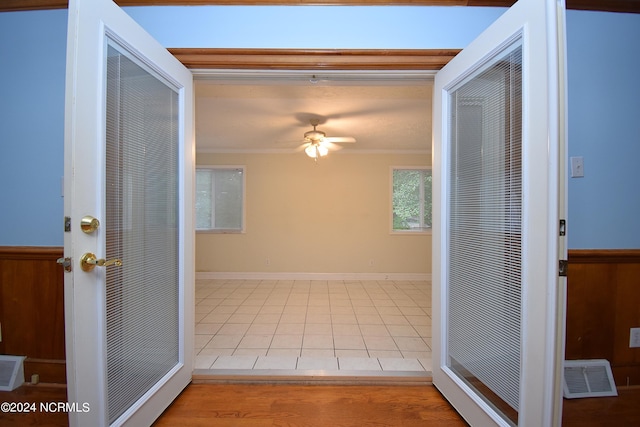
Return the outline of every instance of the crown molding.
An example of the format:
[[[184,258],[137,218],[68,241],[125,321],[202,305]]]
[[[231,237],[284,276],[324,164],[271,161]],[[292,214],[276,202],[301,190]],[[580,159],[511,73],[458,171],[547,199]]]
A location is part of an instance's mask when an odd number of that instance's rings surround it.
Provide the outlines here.
[[[397,71],[438,70],[448,63],[461,50],[457,49],[237,49],[215,48],[170,48],[169,51],[188,68],[200,71],[208,69],[235,70],[314,70],[318,71],[337,70],[393,70]]]

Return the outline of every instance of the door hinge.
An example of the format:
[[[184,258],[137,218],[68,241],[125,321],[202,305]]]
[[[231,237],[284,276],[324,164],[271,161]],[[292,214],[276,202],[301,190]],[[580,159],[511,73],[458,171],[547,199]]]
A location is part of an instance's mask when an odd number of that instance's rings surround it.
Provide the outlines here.
[[[566,220],[564,219],[560,219],[559,226],[559,236],[565,236],[566,234]]]
[[[561,277],[565,277],[567,276],[568,266],[568,261],[566,260],[559,260],[559,276]]]
[[[64,232],[71,232],[71,218],[67,216],[65,216],[64,219]]]

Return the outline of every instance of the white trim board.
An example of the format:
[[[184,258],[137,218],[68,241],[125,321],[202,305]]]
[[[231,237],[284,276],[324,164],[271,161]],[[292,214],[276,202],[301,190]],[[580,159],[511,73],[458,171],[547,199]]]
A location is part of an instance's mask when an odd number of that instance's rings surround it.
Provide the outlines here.
[[[431,273],[316,273],[294,272],[196,272],[196,279],[231,279],[254,280],[370,280],[383,281],[387,280],[404,281],[431,281]]]
[[[293,85],[298,84],[319,83],[339,85],[343,84],[356,85],[405,85],[409,82],[433,82],[437,70],[416,70],[410,71],[402,70],[267,70],[229,69],[195,69],[191,70],[195,80],[215,80],[222,84],[263,84],[267,82],[272,84]]]

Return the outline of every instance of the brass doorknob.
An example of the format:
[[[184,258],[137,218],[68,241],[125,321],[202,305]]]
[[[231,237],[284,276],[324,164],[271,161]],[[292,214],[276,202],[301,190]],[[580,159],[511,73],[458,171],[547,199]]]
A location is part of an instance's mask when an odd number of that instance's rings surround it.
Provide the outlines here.
[[[105,267],[113,265],[118,266],[122,266],[122,261],[116,258],[111,260],[99,259],[92,253],[85,253],[80,260],[80,265],[82,270],[86,272],[92,271],[96,266]]]

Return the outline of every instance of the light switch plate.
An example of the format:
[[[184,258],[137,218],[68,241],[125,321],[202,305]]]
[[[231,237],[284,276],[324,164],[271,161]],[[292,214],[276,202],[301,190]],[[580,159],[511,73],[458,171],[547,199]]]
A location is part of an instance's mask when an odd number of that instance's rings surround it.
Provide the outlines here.
[[[640,347],[640,327],[635,327],[637,328],[631,328],[630,331],[630,348],[635,348]]]
[[[571,177],[573,178],[584,177],[584,161],[582,156],[578,156],[580,157],[572,157],[570,158],[571,168]]]

